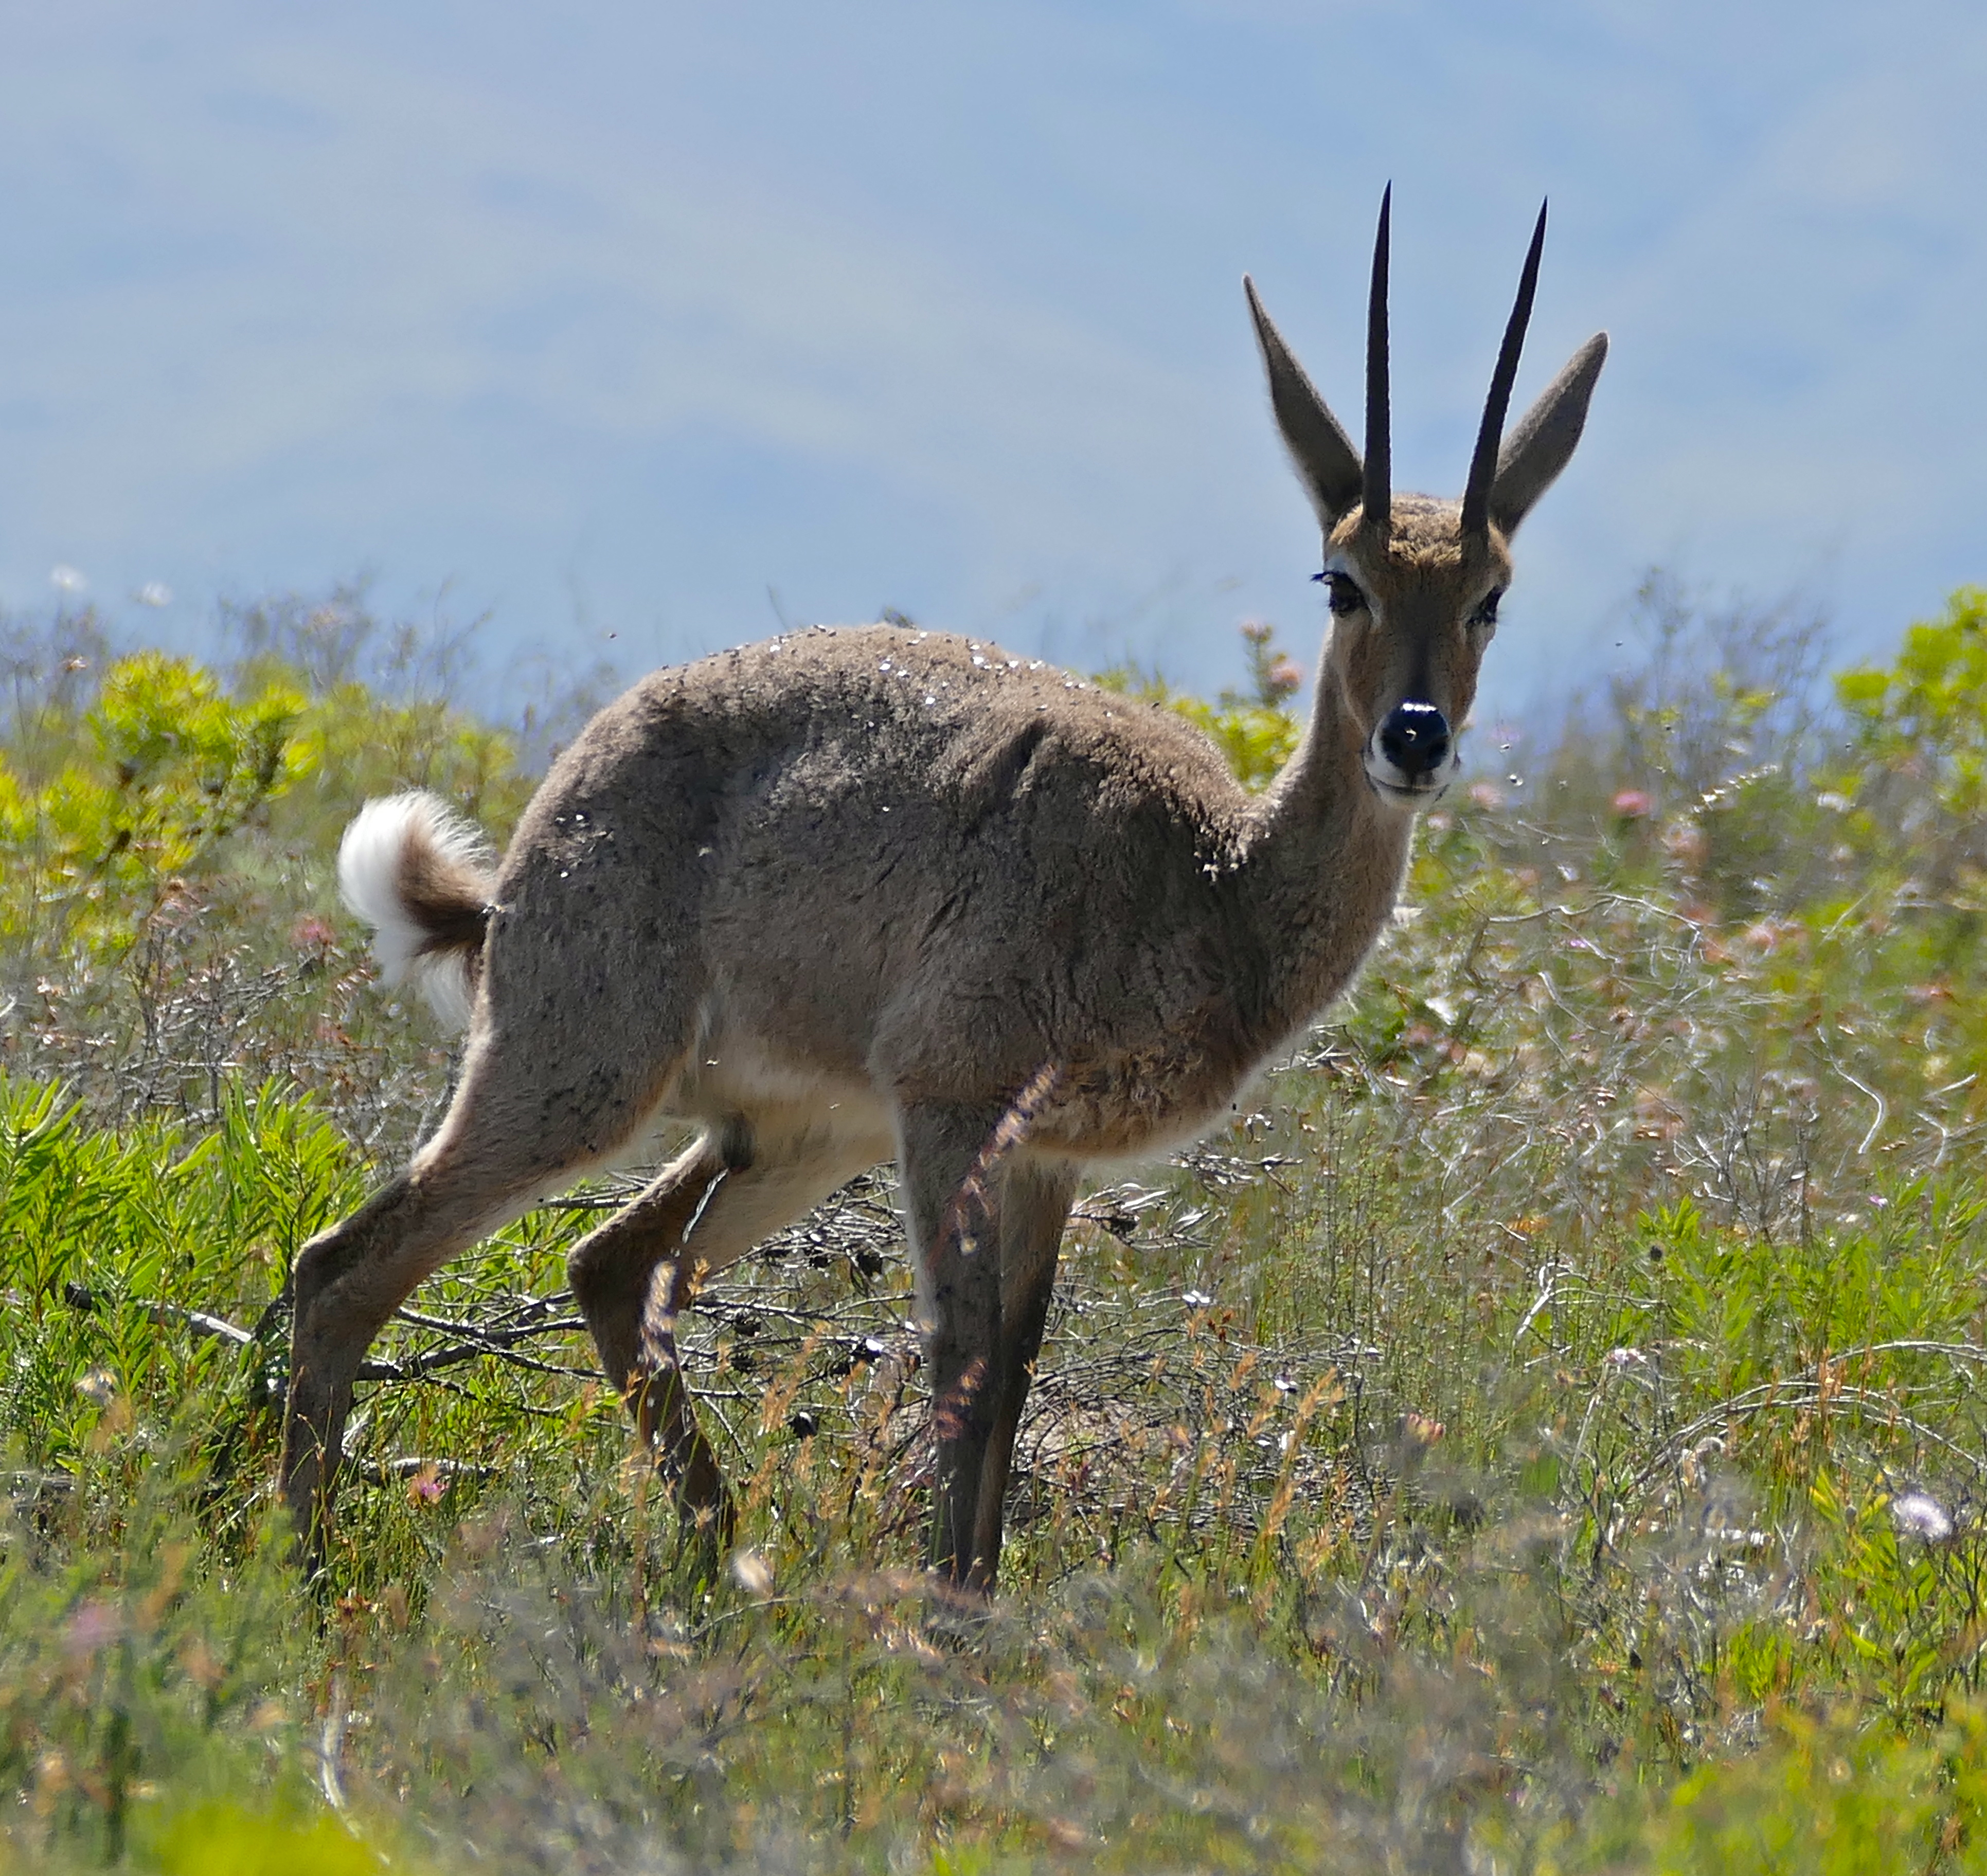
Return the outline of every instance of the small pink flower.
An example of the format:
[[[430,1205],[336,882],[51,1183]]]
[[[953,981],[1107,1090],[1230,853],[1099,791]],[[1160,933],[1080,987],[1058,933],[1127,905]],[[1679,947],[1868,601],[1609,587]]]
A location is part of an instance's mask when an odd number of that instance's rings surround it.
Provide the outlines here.
[[[1645,791],[1631,789],[1621,791],[1614,797],[1612,806],[1616,813],[1626,817],[1634,818],[1648,815],[1652,811],[1654,803],[1652,797]]]
[[[297,921],[289,936],[293,947],[300,950],[322,950],[329,948],[335,941],[336,933],[326,921],[314,915],[308,915]]]
[[[1488,810],[1495,810],[1502,807],[1504,797],[1501,791],[1492,784],[1484,781],[1472,784],[1469,792],[1469,799],[1475,806]]]
[[[106,1602],[92,1601],[80,1605],[70,1616],[64,1645],[73,1655],[89,1655],[116,1638],[122,1627],[121,1615],[116,1607]]]
[[[437,1466],[431,1462],[422,1467],[410,1477],[408,1484],[409,1497],[414,1503],[431,1504],[438,1503],[447,1489],[447,1481]]]
[[[1446,1423],[1411,1410],[1404,1415],[1402,1422],[1402,1432],[1405,1440],[1412,1446],[1425,1449],[1432,1446],[1442,1438],[1446,1432]]]

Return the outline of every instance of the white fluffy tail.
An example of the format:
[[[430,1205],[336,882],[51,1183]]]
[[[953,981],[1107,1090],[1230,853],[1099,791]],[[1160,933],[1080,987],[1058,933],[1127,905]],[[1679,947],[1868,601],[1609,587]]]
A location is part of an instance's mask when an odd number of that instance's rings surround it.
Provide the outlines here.
[[[410,792],[367,803],[346,830],[339,848],[337,877],[346,906],[374,929],[373,951],[383,980],[390,985],[412,980],[446,1025],[456,1029],[467,1026],[473,1005],[484,930],[494,883],[495,857],[481,831],[433,793]]]

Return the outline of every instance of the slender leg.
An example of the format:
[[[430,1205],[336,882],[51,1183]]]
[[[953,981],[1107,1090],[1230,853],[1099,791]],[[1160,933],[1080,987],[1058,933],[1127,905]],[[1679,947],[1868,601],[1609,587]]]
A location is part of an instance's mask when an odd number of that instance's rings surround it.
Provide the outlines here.
[[[990,1596],[996,1586],[1002,1540],[1004,1507],[1017,1428],[1039,1352],[1055,1278],[1061,1241],[1078,1180],[1074,1167],[1017,1157],[1007,1168],[1001,1209],[1002,1295],[1000,1336],[994,1372],[992,1423],[981,1472],[973,1546],[972,1586]]]
[[[393,1180],[355,1214],[303,1247],[295,1268],[292,1357],[282,1466],[282,1486],[306,1570],[312,1571],[322,1563],[354,1380],[371,1341],[419,1282],[448,1258],[515,1211],[541,1180],[536,1177],[505,1182],[462,1175],[454,1161],[423,1164]]]
[[[975,1548],[981,1481],[994,1422],[995,1369],[1001,1339],[1000,1197],[1005,1176],[999,1170],[987,1179],[977,1203],[955,1203],[1004,1113],[999,1109],[919,1104],[906,1107],[901,1116],[900,1164],[930,1380],[937,1450],[929,1554],[931,1566],[962,1587],[977,1581]]]
[[[623,1391],[640,1437],[653,1448],[686,1512],[710,1524],[721,1541],[729,1534],[730,1509],[714,1455],[690,1414],[676,1359],[673,1329],[676,1312],[688,1303],[697,1266],[680,1258],[684,1231],[699,1206],[728,1174],[724,1157],[707,1136],[670,1164],[627,1208],[583,1239],[568,1258],[568,1279],[595,1340],[604,1374]],[[649,1298],[659,1286],[664,1294],[663,1309],[650,1312]]]
[[[709,1531],[720,1548],[730,1542],[733,1513],[714,1453],[695,1420],[682,1379],[674,1326],[700,1285],[881,1157],[888,1146],[776,1120],[749,1126],[741,1118],[694,1143],[626,1209],[584,1239],[568,1258],[568,1275],[608,1376],[622,1387],[641,1441],[653,1450],[687,1518]]]
[[[514,1039],[489,1019],[487,1000],[473,1036],[462,1081],[441,1127],[411,1164],[356,1212],[302,1248],[292,1275],[293,1312],[290,1384],[285,1411],[282,1480],[305,1565],[313,1571],[322,1561],[353,1386],[369,1343],[418,1283],[450,1257],[527,1207],[538,1194],[615,1152],[652,1110],[667,1085],[674,1064],[660,1050],[645,1050],[633,1022],[621,1026],[610,1049],[592,1055],[572,1049],[562,1060],[536,1042],[530,1024]]]

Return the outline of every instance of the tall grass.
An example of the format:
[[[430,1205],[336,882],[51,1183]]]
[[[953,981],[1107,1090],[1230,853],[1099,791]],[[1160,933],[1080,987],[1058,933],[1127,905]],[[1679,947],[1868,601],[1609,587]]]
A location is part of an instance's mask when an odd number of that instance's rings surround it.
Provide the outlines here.
[[[1964,765],[1928,812],[1904,784],[1973,696],[1966,598],[1911,668],[1826,703],[1806,628],[1705,623],[1660,594],[1658,662],[1591,706],[1534,766],[1429,817],[1402,912],[1361,984],[1221,1136],[1080,1204],[1022,1443],[1000,1601],[964,1622],[916,1568],[932,1458],[888,1177],[861,1180],[708,1293],[687,1330],[700,1408],[738,1489],[740,1550],[713,1578],[629,1444],[562,1285],[563,1254],[619,1188],[595,1185],[531,1214],[425,1287],[378,1349],[356,1415],[330,1594],[314,1605],[284,1572],[268,1491],[284,1348],[281,1285],[298,1244],[350,1204],[446,1088],[447,1052],[365,982],[356,939],[322,900],[330,832],[279,837],[280,799],[183,884],[204,951],[156,938],[154,908],[83,995],[58,968],[12,1018],[0,1108],[0,1234],[8,1312],[0,1413],[12,1512],[0,1534],[0,1840],[47,1867],[518,1869],[1963,1869],[1984,1864],[1982,1288],[1987,1258]],[[323,925],[287,956],[262,915],[276,902]],[[130,1069],[133,1035],[161,1036],[157,1069]]]

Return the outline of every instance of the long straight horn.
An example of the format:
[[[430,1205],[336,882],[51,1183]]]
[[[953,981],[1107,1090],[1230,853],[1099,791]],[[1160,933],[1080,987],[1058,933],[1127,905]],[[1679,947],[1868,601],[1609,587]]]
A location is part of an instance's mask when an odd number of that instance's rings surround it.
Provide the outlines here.
[[[1370,293],[1367,355],[1367,405],[1362,491],[1363,525],[1385,536],[1389,528],[1391,504],[1390,418],[1388,305],[1391,183],[1383,193],[1375,247]]]
[[[1461,530],[1464,537],[1488,534],[1491,487],[1495,479],[1503,430],[1524,338],[1533,307],[1547,222],[1547,204],[1543,204],[1522,272],[1516,301],[1506,327],[1481,423],[1462,504]]]

